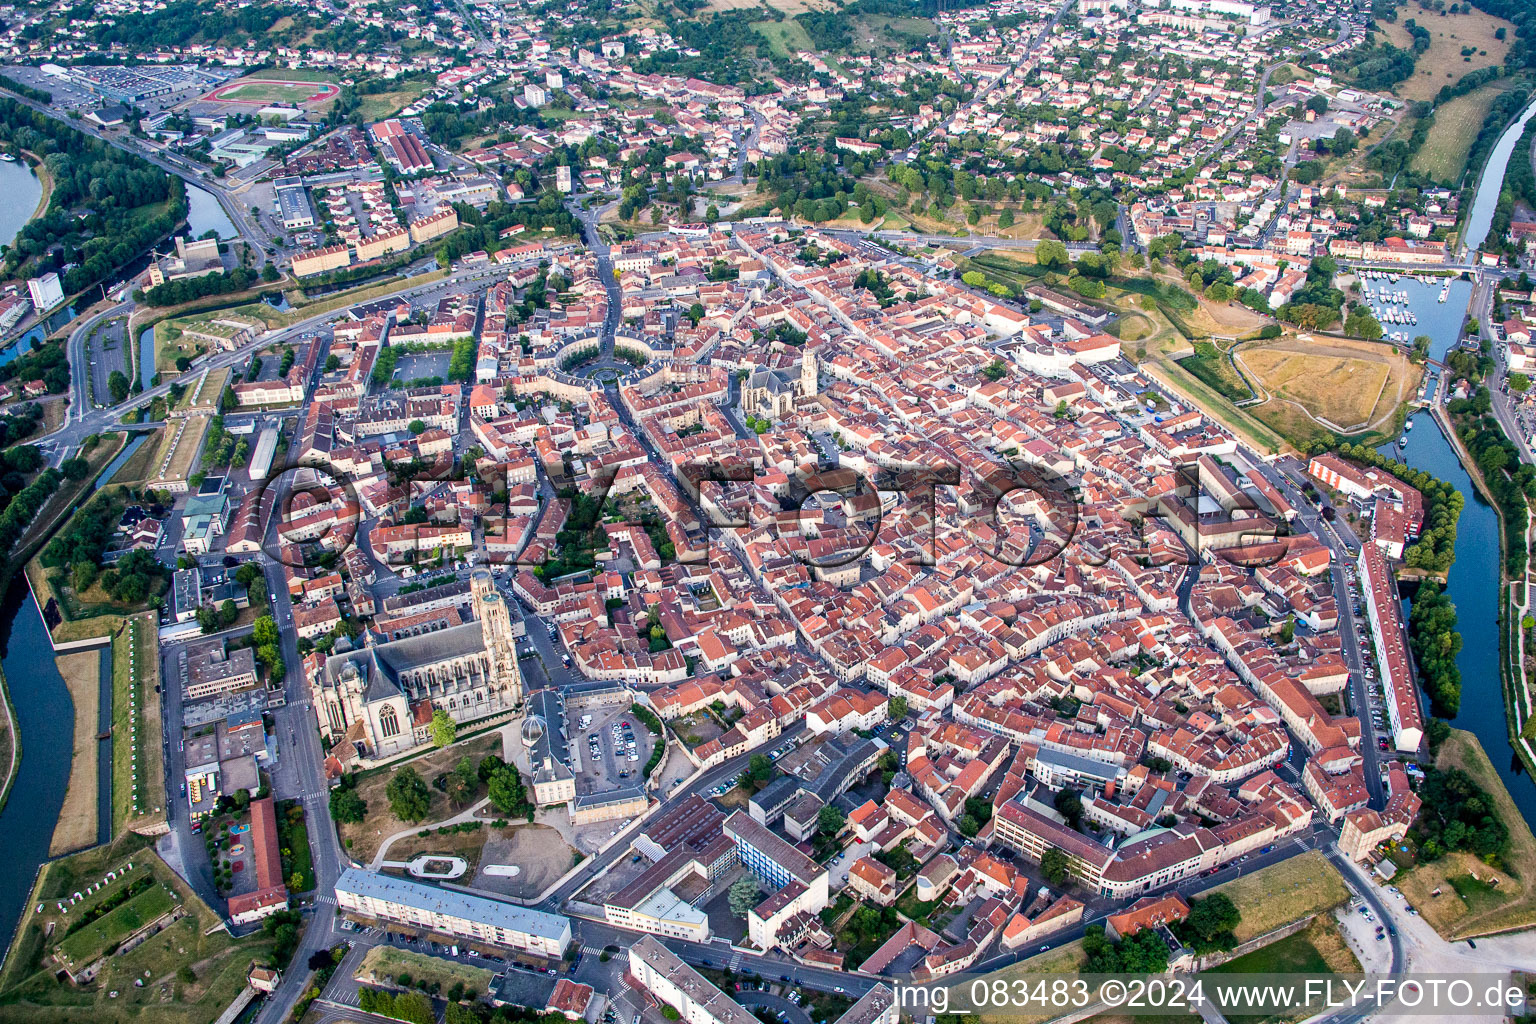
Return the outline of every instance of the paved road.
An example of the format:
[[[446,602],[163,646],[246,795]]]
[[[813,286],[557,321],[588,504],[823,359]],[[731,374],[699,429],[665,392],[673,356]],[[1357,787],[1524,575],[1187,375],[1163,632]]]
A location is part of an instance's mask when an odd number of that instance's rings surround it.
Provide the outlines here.
[[[336,914],[334,887],[343,867],[351,863],[342,850],[328,811],[329,787],[323,772],[324,753],[318,733],[292,625],[292,606],[281,565],[263,558],[265,576],[281,634],[286,673],[286,704],[272,712],[281,768],[273,776],[274,791],[280,798],[301,800],[305,810],[317,888],[315,901],[293,964],[304,965],[315,951],[335,945],[334,925]],[[306,980],[307,971],[290,965],[275,992],[266,999],[256,1019],[257,1024],[279,1024],[286,1019]],[[273,511],[264,530],[265,541],[274,548],[280,516]],[[287,478],[279,478],[272,508],[280,511],[287,488]]]
[[[252,243],[256,269],[266,262],[264,248],[272,243],[270,237],[252,221],[246,208],[234,199],[212,179],[209,169],[173,154],[160,152],[149,144],[131,136],[126,131],[98,128],[86,120],[69,117],[52,106],[7,93],[8,98],[31,108],[114,147],[133,154],[195,186],[202,188],[212,194],[243,238]]]

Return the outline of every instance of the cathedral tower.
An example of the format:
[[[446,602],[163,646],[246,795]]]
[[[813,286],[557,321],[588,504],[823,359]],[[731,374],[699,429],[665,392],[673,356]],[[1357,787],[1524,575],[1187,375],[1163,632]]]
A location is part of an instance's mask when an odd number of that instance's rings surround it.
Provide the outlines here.
[[[818,362],[815,352],[807,344],[803,349],[801,365],[801,390],[800,397],[805,398],[815,397],[818,393]]]
[[[523,699],[523,689],[511,621],[511,613],[506,600],[496,587],[489,570],[480,567],[471,574],[471,594],[476,618],[481,624],[491,681],[498,687],[505,685],[508,689],[508,703],[520,705]]]

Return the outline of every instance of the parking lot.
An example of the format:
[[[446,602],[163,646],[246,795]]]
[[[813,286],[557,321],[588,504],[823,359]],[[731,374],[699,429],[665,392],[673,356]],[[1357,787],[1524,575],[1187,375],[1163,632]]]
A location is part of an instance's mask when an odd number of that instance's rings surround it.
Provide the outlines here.
[[[566,730],[570,740],[571,767],[577,776],[577,793],[599,793],[633,786],[640,777],[652,749],[652,735],[622,703],[608,707],[578,708],[568,712]]]

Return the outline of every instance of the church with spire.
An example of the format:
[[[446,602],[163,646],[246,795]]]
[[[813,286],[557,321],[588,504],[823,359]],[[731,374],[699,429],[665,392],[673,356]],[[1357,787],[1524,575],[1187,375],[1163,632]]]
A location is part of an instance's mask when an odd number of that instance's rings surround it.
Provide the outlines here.
[[[762,416],[775,422],[790,414],[799,400],[813,398],[818,394],[818,362],[814,350],[807,344],[803,351],[798,375],[776,369],[760,369],[754,372],[743,382],[741,394],[741,409],[744,414]]]
[[[429,742],[433,711],[442,709],[460,724],[521,708],[524,696],[508,600],[497,589],[488,570],[478,569],[471,576],[471,597],[475,620],[461,625],[384,642],[374,642],[372,634],[361,648],[329,656],[311,678],[312,697],[321,733],[341,761],[385,758]]]

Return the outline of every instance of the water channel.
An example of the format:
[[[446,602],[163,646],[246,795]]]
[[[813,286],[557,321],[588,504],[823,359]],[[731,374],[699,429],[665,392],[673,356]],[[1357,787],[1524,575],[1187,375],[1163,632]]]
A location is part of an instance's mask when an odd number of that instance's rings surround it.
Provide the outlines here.
[[[38,868],[47,857],[53,831],[61,810],[70,773],[74,719],[72,699],[55,664],[50,640],[24,574],[17,572],[0,603],[0,655],[20,733],[22,754],[17,775],[0,818],[0,835],[5,835],[6,856],[0,866],[0,934],[8,945],[27,901]]]
[[[1536,112],[1536,99],[1533,99],[1517,120],[1508,127],[1496,143],[1475,194],[1463,244],[1469,252],[1477,250],[1486,238],[1497,204],[1506,168],[1516,143],[1524,131],[1526,124]]]
[[[11,244],[20,230],[32,218],[42,194],[42,184],[27,164],[19,159],[14,162],[0,162],[0,193],[7,197],[6,201],[0,204],[0,244]]]
[[[220,240],[234,238],[238,233],[226,212],[212,193],[196,185],[187,185],[188,211],[187,217],[189,234],[195,239],[210,230],[215,230]]]

